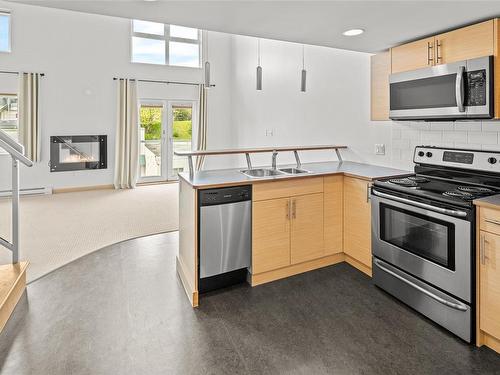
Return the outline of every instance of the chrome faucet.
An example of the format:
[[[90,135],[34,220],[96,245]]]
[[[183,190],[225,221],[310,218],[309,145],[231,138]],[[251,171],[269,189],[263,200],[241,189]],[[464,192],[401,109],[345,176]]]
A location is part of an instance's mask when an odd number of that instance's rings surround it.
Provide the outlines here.
[[[274,150],[272,156],[272,169],[275,170],[277,169],[276,162],[276,160],[278,153],[276,150]]]

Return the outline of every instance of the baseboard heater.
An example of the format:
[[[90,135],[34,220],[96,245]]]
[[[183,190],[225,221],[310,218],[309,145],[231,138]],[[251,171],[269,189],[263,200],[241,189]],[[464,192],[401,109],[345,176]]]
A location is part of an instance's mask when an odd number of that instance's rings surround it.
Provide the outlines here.
[[[19,193],[21,194],[19,195],[39,195],[52,194],[52,187],[39,187],[37,188],[30,188],[20,189]],[[0,190],[0,197],[8,197],[12,196],[12,190]]]

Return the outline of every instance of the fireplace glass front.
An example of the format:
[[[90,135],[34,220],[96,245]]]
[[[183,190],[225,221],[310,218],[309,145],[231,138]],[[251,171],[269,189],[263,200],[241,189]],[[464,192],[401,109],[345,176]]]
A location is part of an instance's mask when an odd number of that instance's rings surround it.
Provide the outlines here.
[[[51,146],[50,151],[51,155],[50,168],[51,172],[70,171],[92,169],[103,169],[107,168],[107,136],[103,135],[93,135],[89,136],[51,136]]]

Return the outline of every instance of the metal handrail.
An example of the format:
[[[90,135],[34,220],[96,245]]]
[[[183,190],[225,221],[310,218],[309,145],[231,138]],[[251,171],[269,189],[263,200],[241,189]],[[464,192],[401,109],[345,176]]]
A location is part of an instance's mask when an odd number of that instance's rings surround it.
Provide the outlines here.
[[[19,225],[20,221],[19,216],[19,161],[28,167],[33,167],[33,162],[24,155],[24,147],[19,143],[12,139],[7,133],[0,129],[0,148],[2,148],[12,157],[12,243],[0,237],[0,245],[3,246],[12,251],[12,264],[19,262]]]

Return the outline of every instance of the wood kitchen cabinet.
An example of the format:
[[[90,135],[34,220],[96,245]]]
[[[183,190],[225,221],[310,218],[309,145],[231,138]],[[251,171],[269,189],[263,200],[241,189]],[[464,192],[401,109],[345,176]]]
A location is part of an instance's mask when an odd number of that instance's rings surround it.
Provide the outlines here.
[[[476,261],[477,269],[477,291],[476,295],[477,301],[477,342],[478,346],[485,344],[500,353],[500,207],[481,206],[479,207],[477,257]]]
[[[324,204],[324,200],[323,193],[318,193],[290,198],[291,202],[291,246],[290,251],[291,257],[291,263],[295,264],[319,258],[324,256],[324,220],[323,216]]]
[[[390,51],[387,51],[371,56],[371,114],[371,121],[384,121],[389,120],[389,76],[391,72],[391,55]]]
[[[369,194],[370,182],[365,180],[351,177],[344,177],[344,240],[343,244],[347,262],[352,264],[358,268],[371,276],[371,264],[372,260],[371,245],[371,206],[369,198]]]
[[[324,178],[324,247],[326,255],[337,254],[343,252],[343,184],[344,176],[328,176]]]
[[[435,36],[435,65],[444,64],[486,56],[494,55],[494,20],[489,20],[484,22],[465,27],[441,34]]]
[[[252,233],[252,273],[260,273],[290,265],[290,198],[282,198],[255,202],[253,204]]]
[[[434,65],[434,37],[431,37],[391,48],[391,57],[392,73],[395,73],[429,67]]]

